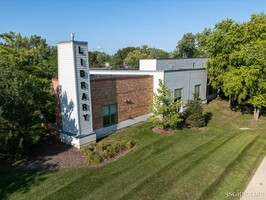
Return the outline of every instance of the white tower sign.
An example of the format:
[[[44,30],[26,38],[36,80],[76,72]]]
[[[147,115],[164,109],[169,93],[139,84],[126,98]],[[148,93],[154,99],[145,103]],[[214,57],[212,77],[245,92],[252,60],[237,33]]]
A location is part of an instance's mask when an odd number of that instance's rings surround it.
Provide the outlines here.
[[[58,69],[59,91],[60,105],[61,109],[62,125],[62,130],[61,138],[65,141],[79,148],[82,146],[96,141],[96,135],[93,131],[92,117],[91,102],[91,97],[90,82],[88,60],[88,46],[87,42],[74,41],[74,34],[71,34],[70,41],[66,42],[62,42],[58,44]]]

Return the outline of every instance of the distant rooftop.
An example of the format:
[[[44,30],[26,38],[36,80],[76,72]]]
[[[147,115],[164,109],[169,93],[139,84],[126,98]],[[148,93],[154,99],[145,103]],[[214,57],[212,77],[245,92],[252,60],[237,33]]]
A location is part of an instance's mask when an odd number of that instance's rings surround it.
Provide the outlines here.
[[[205,68],[205,65],[208,58],[176,58],[174,59],[144,59],[140,60],[140,71],[155,71],[160,70],[165,71],[172,70],[191,69],[197,68],[197,69],[201,68]]]

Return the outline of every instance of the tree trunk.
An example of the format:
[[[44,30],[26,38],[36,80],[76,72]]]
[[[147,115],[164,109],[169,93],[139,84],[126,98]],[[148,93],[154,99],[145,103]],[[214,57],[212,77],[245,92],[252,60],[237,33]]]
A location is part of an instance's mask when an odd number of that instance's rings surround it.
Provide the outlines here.
[[[254,120],[257,121],[259,119],[260,109],[255,107],[254,108]]]

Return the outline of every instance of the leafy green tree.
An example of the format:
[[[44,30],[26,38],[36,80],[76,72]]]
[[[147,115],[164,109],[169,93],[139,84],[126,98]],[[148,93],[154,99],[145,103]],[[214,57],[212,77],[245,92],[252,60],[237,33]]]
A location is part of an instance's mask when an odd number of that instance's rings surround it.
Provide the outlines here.
[[[142,49],[137,49],[129,53],[125,59],[124,58],[124,63],[127,67],[128,66],[135,68],[138,68],[139,66],[139,60],[142,59],[148,58],[149,55],[147,51],[146,52],[141,50]]]
[[[266,107],[266,94],[260,94],[255,96],[254,96],[249,99],[248,102],[249,103],[254,107],[254,120],[256,120],[256,122],[259,118],[260,114],[260,110],[264,107]]]
[[[188,100],[186,107],[186,110],[184,111],[184,115],[186,119],[186,124],[190,125],[192,127],[203,127],[205,124],[205,117],[203,111],[202,102],[201,104],[201,99],[199,98],[199,94],[194,94],[194,98],[192,100]]]
[[[169,53],[161,49],[153,48],[149,48],[149,54],[148,58],[153,59],[164,59],[169,58]]]
[[[154,96],[152,110],[152,114],[149,119],[150,123],[151,121],[155,127],[158,127],[163,129],[172,128],[176,129],[175,128],[179,127],[182,120],[179,113],[177,112],[181,105],[181,101],[176,101],[171,93],[171,90],[161,81],[163,80],[159,80],[159,88],[157,89],[157,93],[154,93]]]
[[[124,60],[130,52],[134,51],[137,48],[133,47],[127,47],[125,48],[120,49],[111,57],[110,62],[110,66],[113,68],[123,68],[124,66]]]
[[[185,58],[190,58],[194,57],[194,56],[196,52],[196,36],[192,33],[185,33],[182,38],[178,43],[174,52],[174,57],[176,58],[180,57]]]
[[[254,106],[254,119],[257,120],[262,107],[266,107],[265,101],[263,99],[266,92],[266,33],[266,14],[259,14],[257,15],[251,15],[251,21],[240,24],[230,20],[223,21],[215,26],[209,37],[206,47],[207,52],[210,58],[207,63],[208,70],[210,77],[210,82],[214,88],[221,86],[226,96],[228,96],[231,102],[236,100],[240,103],[244,103],[247,102]]]
[[[42,132],[40,128],[41,122],[40,116],[43,116],[50,120],[54,120],[54,104],[51,86],[51,78],[56,75],[56,66],[53,65],[56,63],[56,49],[47,45],[45,40],[40,37],[35,35],[27,38],[13,32],[1,34],[0,37],[3,41],[0,45],[0,123],[0,153],[7,154],[21,154],[27,152],[30,146],[39,141]]]
[[[149,46],[145,45],[144,45],[140,47],[137,47],[134,51],[130,52],[124,60],[124,65],[129,66],[134,68],[138,68],[139,66],[139,60],[142,59],[153,59],[168,58],[169,56],[170,55],[166,52],[160,49],[154,48],[150,48]]]
[[[93,51],[89,51],[89,66],[92,67],[97,67],[95,68],[101,67],[105,67],[105,63],[109,62],[111,57],[106,53],[105,52]]]
[[[208,28],[209,29],[205,28],[203,32],[199,33],[196,34],[196,51],[194,56],[197,57],[208,57],[206,46],[208,42],[209,37],[212,31]]]

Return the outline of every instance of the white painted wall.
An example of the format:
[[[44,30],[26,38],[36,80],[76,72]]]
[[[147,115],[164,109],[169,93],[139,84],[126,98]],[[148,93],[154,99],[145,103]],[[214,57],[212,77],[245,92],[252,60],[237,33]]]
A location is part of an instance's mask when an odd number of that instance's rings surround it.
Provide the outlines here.
[[[142,71],[156,71],[157,61],[157,59],[141,59],[139,62],[139,70]]]
[[[79,130],[78,111],[78,104],[76,88],[77,88],[76,75],[74,55],[74,44],[69,42],[70,43],[62,43],[58,44],[58,75],[59,91],[61,108],[62,124],[62,129],[67,132],[75,134],[79,134]]]

